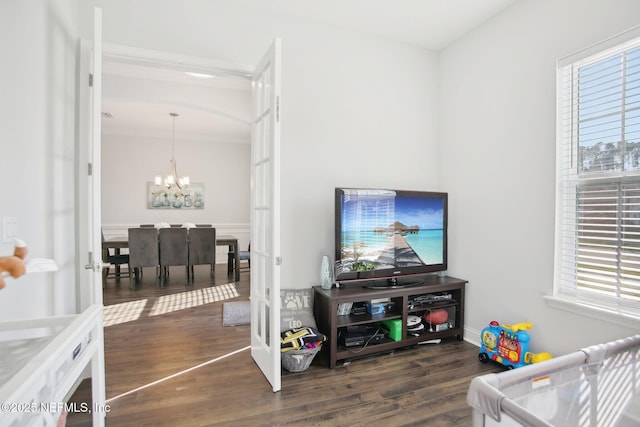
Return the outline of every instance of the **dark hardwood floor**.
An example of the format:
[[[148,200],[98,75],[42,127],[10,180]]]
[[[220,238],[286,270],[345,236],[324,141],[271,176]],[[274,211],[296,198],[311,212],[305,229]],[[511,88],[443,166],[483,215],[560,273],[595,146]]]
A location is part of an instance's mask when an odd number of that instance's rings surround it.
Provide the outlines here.
[[[177,298],[189,292],[233,283],[226,273],[226,265],[217,265],[214,281],[209,280],[207,267],[196,268],[196,284],[185,286],[183,269],[172,266],[168,286],[156,288],[153,269],[145,269],[143,281],[134,292],[129,289],[128,279],[109,279],[104,294],[104,306],[126,303],[137,307],[138,316],[131,320],[105,327],[106,396],[109,409],[106,419],[106,426],[268,426],[279,425],[302,426],[470,426],[472,412],[466,403],[466,393],[472,377],[502,370],[498,365],[480,363],[477,357],[478,349],[473,345],[455,340],[396,351],[392,353],[356,360],[330,370],[322,354],[317,356],[308,370],[300,373],[290,373],[283,370],[281,391],[275,394],[250,356],[250,326],[222,327],[222,300],[192,306]],[[234,284],[239,296],[229,301],[249,300],[249,273],[242,273],[240,281]],[[85,380],[72,397],[71,402],[91,403],[90,380]],[[88,426],[92,423],[88,414],[70,413],[67,419],[67,426]],[[158,314],[160,303],[167,301],[173,294],[184,308]]]

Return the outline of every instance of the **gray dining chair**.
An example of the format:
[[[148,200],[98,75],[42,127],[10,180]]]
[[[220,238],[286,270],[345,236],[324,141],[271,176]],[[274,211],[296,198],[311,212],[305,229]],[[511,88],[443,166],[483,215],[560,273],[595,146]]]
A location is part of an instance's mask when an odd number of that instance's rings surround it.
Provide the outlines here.
[[[239,251],[239,260],[241,264],[243,262],[241,261],[246,261],[247,266],[239,266],[241,272],[242,271],[246,271],[250,270],[251,266],[251,243],[249,243],[247,251]]]
[[[194,266],[207,264],[210,265],[210,277],[213,279],[215,271],[216,253],[216,229],[212,227],[198,227],[189,229],[189,238],[188,249],[190,282],[194,283]]]
[[[188,229],[179,227],[172,227],[170,228],[162,228],[158,230],[159,247],[160,257],[160,265],[163,284],[166,284],[168,272],[170,266],[185,266],[185,283],[189,284],[188,249]]]
[[[237,266],[234,265],[235,261],[235,254],[232,250],[228,254],[228,274],[232,274],[232,273],[236,267],[240,271],[249,271],[251,266],[251,243],[249,242],[247,251],[239,250],[238,255],[239,265]],[[241,265],[245,261],[247,265]]]
[[[138,228],[128,228],[128,234],[129,256],[129,272],[130,288],[134,290],[134,275],[136,284],[142,276],[143,267],[155,267],[156,271],[156,285],[158,285],[160,277],[159,260],[158,233],[155,228],[147,227],[140,227]]]

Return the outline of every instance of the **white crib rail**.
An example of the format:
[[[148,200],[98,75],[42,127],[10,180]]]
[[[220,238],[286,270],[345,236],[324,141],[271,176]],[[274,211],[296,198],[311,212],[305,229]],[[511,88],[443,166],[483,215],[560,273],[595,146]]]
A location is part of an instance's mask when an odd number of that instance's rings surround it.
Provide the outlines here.
[[[473,427],[487,426],[489,419],[501,424],[506,418],[512,419],[524,426],[537,427],[546,427],[555,425],[520,404],[518,400],[522,401],[528,395],[540,395],[548,391],[556,391],[555,387],[562,387],[569,383],[574,382],[580,386],[581,402],[561,402],[562,405],[581,405],[579,426],[603,426],[603,415],[599,416],[598,411],[607,411],[606,424],[613,426],[621,414],[615,412],[624,410],[619,394],[623,393],[627,404],[640,388],[640,334],[604,344],[600,344],[588,347],[576,352],[539,363],[496,374],[488,374],[476,378],[471,382],[467,397],[467,402],[473,409]],[[618,375],[605,381],[598,381],[603,375]],[[519,387],[518,394],[512,391]],[[613,408],[605,405],[620,407]]]

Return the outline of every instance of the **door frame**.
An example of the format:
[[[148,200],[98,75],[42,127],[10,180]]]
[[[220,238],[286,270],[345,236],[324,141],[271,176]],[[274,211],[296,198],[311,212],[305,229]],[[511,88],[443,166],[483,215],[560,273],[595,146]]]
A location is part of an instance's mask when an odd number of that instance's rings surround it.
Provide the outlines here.
[[[250,65],[236,64],[204,58],[114,44],[102,43],[102,62],[119,61],[134,64],[142,64],[162,68],[169,68],[174,70],[197,71],[208,73],[220,72],[243,77],[250,81],[253,74],[254,66]],[[93,40],[82,40],[80,58],[80,85],[81,113],[89,108],[92,94],[89,85],[85,82],[92,71]],[[90,152],[87,144],[80,143],[78,153],[79,162],[78,167],[78,194],[82,197],[88,193],[87,183],[85,179],[87,168],[85,160],[89,159]],[[78,237],[78,252],[83,260],[77,267],[77,273],[78,283],[87,283],[89,271],[85,269],[84,258],[91,249],[86,246],[87,236],[80,233]],[[102,295],[96,295],[96,290],[89,286],[79,286],[78,295],[78,310],[85,308],[97,298],[102,302]],[[80,138],[89,137],[91,132],[90,117],[82,115],[79,120],[78,131]],[[78,212],[79,230],[88,230],[87,217],[84,212]],[[102,164],[93,165],[94,171],[99,172]],[[97,197],[101,197],[101,190],[97,188]],[[78,205],[84,206],[81,200]],[[102,255],[97,253],[94,258]],[[97,229],[92,231],[97,234]]]
[[[102,43],[103,62],[118,61],[141,64],[163,68],[169,68],[173,70],[196,71],[207,73],[222,73],[234,75],[246,78],[251,82],[256,65],[247,65],[237,64],[200,57],[190,56],[113,44]],[[81,51],[81,64],[89,61],[93,51],[87,42],[83,47]],[[89,85],[81,85],[80,96],[89,97]],[[89,124],[80,119],[80,132],[85,129],[88,133]],[[84,300],[89,297],[81,286],[79,299]],[[86,153],[82,154],[84,150],[81,145],[79,157],[81,161],[87,157]],[[79,275],[85,274],[84,265],[78,265]],[[84,169],[82,165],[78,168],[81,174]],[[254,224],[251,224],[251,233],[253,233]],[[80,220],[85,221],[84,216],[80,215]],[[253,150],[253,136],[250,149]],[[100,189],[96,197],[101,197]],[[81,65],[81,72],[84,71]]]
[[[145,49],[121,45],[104,43],[103,46],[103,57],[109,60],[118,60],[135,64],[141,63],[162,68],[169,68],[173,70],[195,71],[199,71],[211,73],[219,72],[244,77],[250,80],[252,75],[254,66],[243,64],[237,64],[200,57],[184,55],[161,51]]]

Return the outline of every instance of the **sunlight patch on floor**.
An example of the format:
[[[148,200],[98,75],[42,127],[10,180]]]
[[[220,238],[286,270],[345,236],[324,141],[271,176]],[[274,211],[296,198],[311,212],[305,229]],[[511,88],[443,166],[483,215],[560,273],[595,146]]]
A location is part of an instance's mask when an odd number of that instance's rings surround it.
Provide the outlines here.
[[[106,306],[104,308],[103,314],[104,320],[103,322],[105,327],[131,321],[138,319],[146,306],[147,299],[139,300]]]
[[[149,315],[151,316],[163,314],[183,309],[194,307],[212,302],[221,301],[237,297],[239,296],[235,286],[233,283],[205,288],[159,297],[156,301]]]

